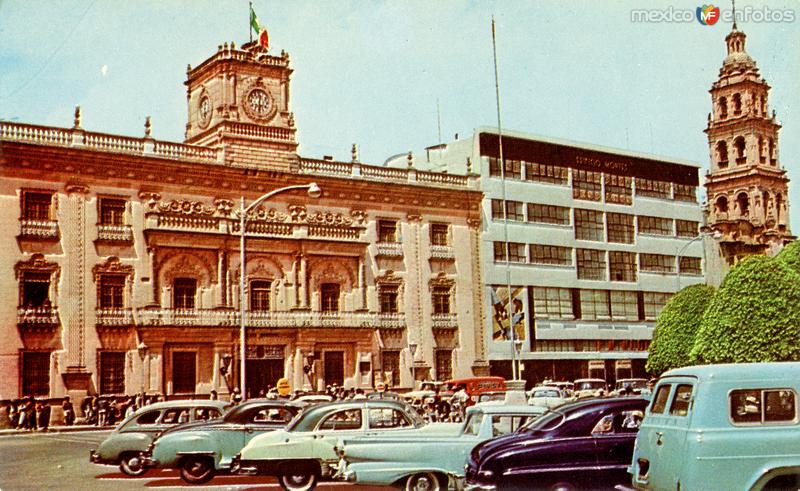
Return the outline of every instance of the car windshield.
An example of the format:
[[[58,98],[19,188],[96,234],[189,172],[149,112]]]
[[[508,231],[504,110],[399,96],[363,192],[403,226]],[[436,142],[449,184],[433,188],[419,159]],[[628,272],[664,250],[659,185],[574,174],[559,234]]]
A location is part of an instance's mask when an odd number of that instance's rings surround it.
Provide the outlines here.
[[[534,392],[533,397],[556,397],[554,398],[560,397],[559,391],[555,390],[551,390],[547,389],[549,390],[538,390]]]
[[[646,384],[646,380],[642,379],[630,379],[628,380],[621,380],[617,381],[616,386],[617,390],[623,389],[629,387],[632,389],[640,389],[644,388]]]
[[[560,426],[564,420],[564,416],[561,412],[549,410],[537,418],[534,418],[530,420],[518,429],[518,431],[550,431]]]
[[[600,381],[582,381],[575,384],[575,390],[593,390],[600,389],[604,387],[604,382]]]

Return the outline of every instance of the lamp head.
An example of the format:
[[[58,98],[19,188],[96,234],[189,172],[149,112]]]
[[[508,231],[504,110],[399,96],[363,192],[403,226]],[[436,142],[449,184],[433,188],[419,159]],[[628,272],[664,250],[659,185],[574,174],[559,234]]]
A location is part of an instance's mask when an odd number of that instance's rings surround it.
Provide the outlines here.
[[[145,341],[141,341],[137,346],[137,350],[139,355],[142,360],[146,357],[149,351],[149,347],[143,342]]]
[[[308,196],[315,199],[320,197],[322,195],[322,191],[320,187],[314,182],[313,182],[309,184],[308,191]]]

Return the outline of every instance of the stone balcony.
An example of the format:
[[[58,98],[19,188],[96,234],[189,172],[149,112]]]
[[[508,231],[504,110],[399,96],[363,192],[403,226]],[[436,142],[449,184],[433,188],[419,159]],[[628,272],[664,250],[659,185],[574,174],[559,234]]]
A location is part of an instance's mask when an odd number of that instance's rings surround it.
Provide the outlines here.
[[[60,324],[58,308],[49,306],[40,306],[38,307],[22,307],[18,308],[17,317],[17,323],[19,327],[34,328],[54,328]]]
[[[455,329],[458,327],[457,320],[457,314],[453,313],[446,314],[432,314],[432,328],[437,329]]]
[[[58,221],[47,220],[20,219],[20,236],[25,238],[36,239],[42,239],[49,240],[58,239],[59,235]]]
[[[99,241],[128,243],[133,242],[133,233],[131,225],[117,225],[97,224],[97,237]]]
[[[109,327],[114,327],[131,326],[134,324],[133,313],[132,309],[110,308],[98,308],[95,313],[96,317],[96,323],[98,326]]]
[[[397,243],[387,242],[385,243],[379,243],[375,244],[376,248],[376,256],[391,257],[403,257],[402,243]]]
[[[248,311],[245,315],[247,327],[254,328],[394,328],[401,329],[405,327],[405,315],[401,313],[384,314],[371,312],[319,312],[303,310],[301,311]],[[230,309],[183,309],[144,308],[136,310],[136,324],[140,326],[189,327],[235,327],[240,325],[240,315],[238,310]]]
[[[452,246],[432,245],[430,252],[430,259],[449,260],[455,260],[455,254],[454,249]]]

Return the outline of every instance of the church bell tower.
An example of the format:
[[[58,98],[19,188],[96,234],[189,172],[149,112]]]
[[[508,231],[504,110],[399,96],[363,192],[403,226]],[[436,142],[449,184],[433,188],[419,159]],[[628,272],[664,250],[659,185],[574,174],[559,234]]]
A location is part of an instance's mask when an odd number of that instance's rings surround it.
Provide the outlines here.
[[[721,236],[719,244],[722,257],[729,266],[749,255],[766,253],[772,256],[794,238],[789,230],[788,201],[788,177],[779,160],[778,147],[778,134],[780,127],[774,110],[770,112],[768,104],[769,85],[760,75],[755,62],[745,50],[746,35],[738,30],[734,21],[732,30],[726,37],[727,55],[720,70],[718,79],[710,89],[713,107],[705,131],[709,143],[711,165],[705,184],[707,195],[707,226]]]
[[[291,67],[288,54],[282,52],[279,57],[271,55],[258,42],[249,42],[238,49],[234,43],[221,45],[216,53],[194,68],[188,66],[186,79],[188,115],[185,143],[190,144],[223,148],[225,165],[279,171],[291,171],[298,165],[295,120],[289,108]]]

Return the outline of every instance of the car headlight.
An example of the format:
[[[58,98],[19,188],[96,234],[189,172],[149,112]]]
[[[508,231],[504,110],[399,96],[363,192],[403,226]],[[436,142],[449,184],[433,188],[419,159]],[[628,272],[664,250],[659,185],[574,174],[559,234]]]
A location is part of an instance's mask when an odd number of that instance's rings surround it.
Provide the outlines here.
[[[492,470],[485,469],[477,472],[477,476],[480,478],[486,479],[490,479],[492,478],[494,474]]]

